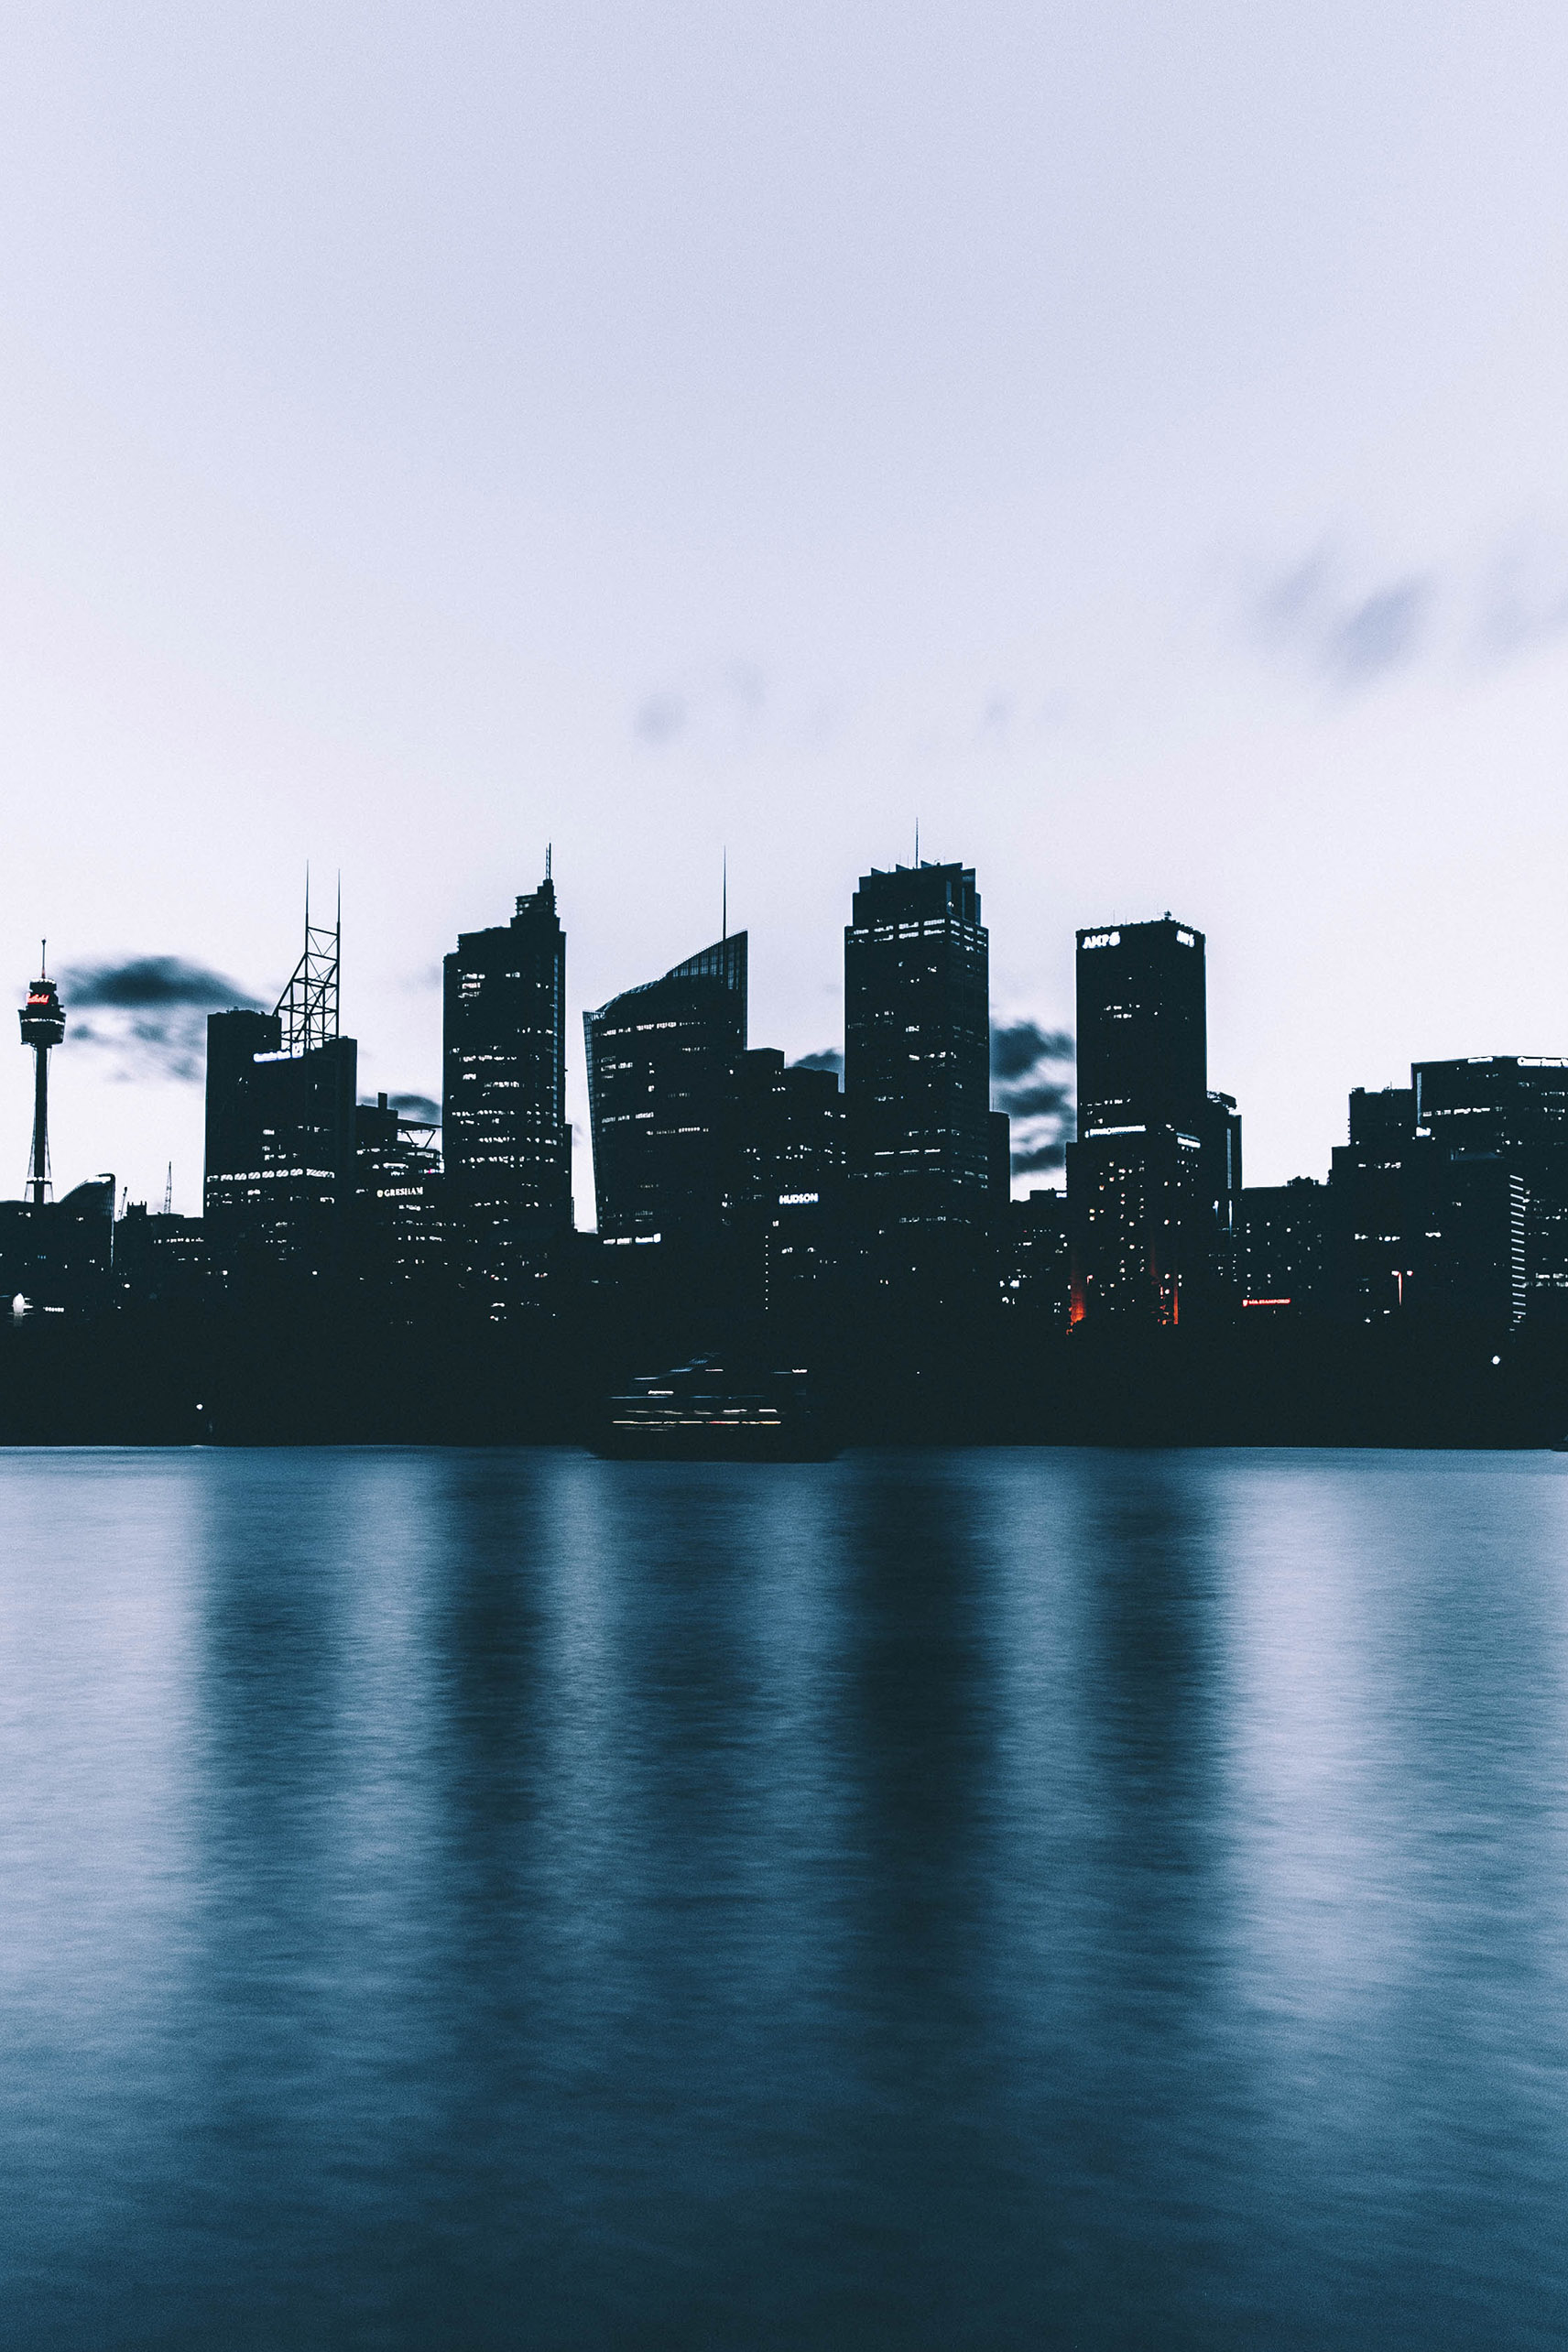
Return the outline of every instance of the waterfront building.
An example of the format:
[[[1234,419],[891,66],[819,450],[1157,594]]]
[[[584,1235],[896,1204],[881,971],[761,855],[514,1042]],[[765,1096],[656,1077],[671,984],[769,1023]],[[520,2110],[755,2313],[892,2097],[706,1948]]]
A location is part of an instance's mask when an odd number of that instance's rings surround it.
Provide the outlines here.
[[[346,1215],[354,1196],[357,1043],[339,1031],[340,931],[311,925],[307,912],[305,953],[273,1013],[239,1008],[208,1016],[203,1203],[212,1255],[227,1278],[245,1280],[281,1272],[307,1282],[327,1279],[339,1271]]]
[[[993,1206],[994,1147],[989,1093],[988,941],[974,870],[955,864],[921,863],[861,877],[845,934],[845,1098],[851,1160],[872,1232],[916,1240],[948,1227],[979,1230],[987,1225]]]
[[[1067,1329],[1070,1298],[1070,1241],[1066,1195],[1060,1190],[1042,1188],[1031,1191],[1025,1200],[1008,1203],[1001,1218],[998,1240],[998,1294],[1003,1310],[1053,1332]]]
[[[1256,1313],[1308,1314],[1326,1312],[1330,1300],[1330,1187],[1316,1180],[1300,1176],[1280,1186],[1247,1187],[1240,1195],[1238,1269],[1242,1307]]]
[[[1501,1163],[1523,1188],[1523,1312],[1532,1323],[1568,1321],[1568,1061],[1541,1057],[1490,1056],[1416,1062],[1410,1074],[1416,1134],[1443,1147],[1452,1161]]]
[[[435,1139],[440,1130],[432,1122],[410,1117],[390,1105],[385,1092],[373,1103],[356,1106],[354,1273],[362,1293],[402,1314],[432,1296],[445,1264],[441,1153]]]
[[[0,1202],[0,1308],[16,1323],[35,1316],[41,1319],[90,1317],[108,1306],[112,1298],[115,1188],[114,1177],[106,1174],[77,1185],[58,1201],[35,1199]]]
[[[707,1245],[716,1240],[723,1224],[732,1068],[746,1048],[747,936],[743,931],[706,948],[653,981],[625,992],[583,1018],[598,1231],[605,1247]]]
[[[845,1105],[834,1071],[787,1065],[781,1051],[757,1048],[737,1056],[728,1075],[723,1142],[723,1210],[730,1237],[731,1286],[742,1309],[771,1314],[818,1306],[839,1267],[846,1163]]]
[[[442,1139],[446,1221],[454,1272],[464,1290],[499,1320],[539,1290],[559,1238],[572,1228],[571,1130],[565,1102],[566,942],[549,871],[535,893],[517,897],[510,922],[463,935],[443,964]]]
[[[1168,916],[1158,920],[1079,931],[1076,961],[1078,1089],[1077,1140],[1067,1148],[1067,1187],[1072,1225],[1073,1322],[1118,1320],[1174,1327],[1194,1312],[1212,1313],[1234,1298],[1236,1243],[1241,1181],[1241,1123],[1233,1097],[1210,1092],[1207,1083],[1205,944],[1203,933]]]
[[[1411,1314],[1512,1325],[1522,1319],[1527,1308],[1527,1186],[1504,1150],[1482,1149],[1483,1130],[1465,1127],[1461,1149],[1449,1140],[1457,1129],[1437,1118],[1435,1133],[1418,1120],[1419,1089],[1412,1086],[1356,1091],[1349,1097],[1349,1141],[1332,1151],[1330,1188],[1331,1283],[1335,1312],[1351,1322],[1370,1323]]]

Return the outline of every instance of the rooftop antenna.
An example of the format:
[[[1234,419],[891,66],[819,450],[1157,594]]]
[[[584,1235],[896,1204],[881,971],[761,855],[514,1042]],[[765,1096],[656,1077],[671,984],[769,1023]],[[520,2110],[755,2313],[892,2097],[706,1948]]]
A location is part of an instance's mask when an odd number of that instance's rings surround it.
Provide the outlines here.
[[[172,1162],[169,1161],[168,1168],[162,1214],[167,1217],[172,1213]]]
[[[295,1056],[333,1041],[339,1034],[339,984],[341,955],[341,871],[338,877],[336,915],[333,928],[311,924],[310,910],[310,874],[306,869],[306,921],[304,952],[275,1009],[283,1025],[283,1048]]]
[[[549,882],[551,878],[552,867],[552,844],[547,843],[547,850],[545,879]]]
[[[727,844],[722,853],[722,942],[727,942]]]
[[[918,817],[915,825],[914,863],[917,872],[920,866],[920,833]]]

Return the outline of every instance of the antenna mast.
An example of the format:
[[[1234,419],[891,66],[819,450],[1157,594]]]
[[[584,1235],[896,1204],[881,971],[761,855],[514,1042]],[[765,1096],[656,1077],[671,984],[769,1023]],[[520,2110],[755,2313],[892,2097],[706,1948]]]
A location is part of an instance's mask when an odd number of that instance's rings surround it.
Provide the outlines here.
[[[284,1049],[292,1055],[299,1055],[335,1040],[339,1033],[339,987],[341,952],[341,875],[339,878],[336,918],[333,928],[310,923],[308,870],[307,866],[305,942],[304,952],[275,1009],[283,1025]]]

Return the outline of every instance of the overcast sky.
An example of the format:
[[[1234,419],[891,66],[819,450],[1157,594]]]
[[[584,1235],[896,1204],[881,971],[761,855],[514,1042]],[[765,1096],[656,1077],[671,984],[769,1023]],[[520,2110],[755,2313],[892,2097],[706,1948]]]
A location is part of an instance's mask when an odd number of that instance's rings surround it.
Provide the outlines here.
[[[1249,1180],[1324,1172],[1351,1085],[1395,1083],[1418,1055],[1568,1052],[1568,11],[1557,5],[1117,0],[503,5],[90,5],[10,0],[0,17],[0,649],[6,982],[17,1002],[45,931],[60,967],[177,956],[270,998],[298,954],[303,871],[344,877],[344,1023],[361,1040],[362,1089],[440,1093],[440,956],[538,882],[549,841],[569,940],[572,1088],[583,1119],[581,1012],[715,936],[726,844],[732,922],[751,930],[752,1040],[801,1054],[842,1040],[842,930],[856,875],[921,850],[978,867],[997,1015],[1071,1024],[1073,927],[1174,910],[1209,934],[1211,1082],[1240,1098]],[[199,1208],[201,1089],[191,1053],[82,1009],[54,1068],[56,1187],[101,1170]],[[29,1066],[17,1041],[0,1056],[0,1191],[19,1190],[29,1140]]]

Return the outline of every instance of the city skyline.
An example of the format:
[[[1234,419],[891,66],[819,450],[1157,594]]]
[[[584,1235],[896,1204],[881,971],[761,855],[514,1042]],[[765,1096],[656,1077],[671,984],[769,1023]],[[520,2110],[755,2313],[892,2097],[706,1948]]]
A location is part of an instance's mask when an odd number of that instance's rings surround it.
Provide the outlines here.
[[[67,1133],[78,1137],[86,1104],[112,1104],[122,1088],[147,1087],[159,1101],[193,1094],[198,1105],[194,1166],[184,1170],[154,1133],[151,1138],[155,1172],[161,1169],[177,1214],[201,1214],[207,1014],[217,1010],[265,1015],[272,997],[250,993],[223,975],[174,953],[160,953],[123,959],[114,964],[67,964],[51,977],[61,988],[60,1007],[68,1015],[85,1002],[88,1017],[69,1024],[56,1056],[79,1038],[84,1048],[73,1060],[96,1082],[76,1104],[56,1078],[49,1116],[51,1161],[60,1112],[68,1106]],[[1003,1109],[1018,1101],[1025,1106],[1013,1124],[1012,1197],[1020,1201],[1040,1186],[1064,1192],[1066,1180],[1058,1140],[1040,1166],[1029,1151],[1030,1114],[1047,1095],[1064,1102],[1068,1139],[1074,1123],[1077,1080],[1077,1027],[1048,1026],[1028,1014],[1002,1011],[990,1005],[990,1099]],[[408,1075],[388,1069],[389,1055],[375,1038],[376,1007],[363,1007],[369,1017],[354,1030],[362,1063],[379,1083],[378,1092],[407,1117],[433,1124],[439,1136],[443,1082],[439,1038],[435,1083],[430,1089],[397,1080]],[[1568,1062],[1568,1053],[1523,1053],[1493,1045],[1465,1055],[1410,1054],[1386,1074],[1351,1076],[1339,1097],[1398,1087],[1420,1066],[1465,1062]],[[570,1181],[573,1219],[579,1231],[599,1228],[587,1084],[583,1082],[583,1117],[570,1119]],[[1344,1111],[1310,1167],[1281,1170],[1277,1158],[1258,1149],[1256,1115],[1247,1104],[1248,1171],[1252,1184],[1277,1187],[1303,1175],[1326,1181],[1333,1155],[1351,1132]],[[1109,936],[1117,927],[1131,933],[1178,926],[1167,909],[1160,916],[1102,916],[1088,929],[1080,923],[1070,936],[1080,944],[1077,1022],[1082,1020],[1082,942]],[[554,1016],[560,1022],[558,1059],[563,1054],[571,1102],[572,1037],[581,1038],[596,1011],[567,986]],[[845,1030],[842,986],[836,1035],[810,1050],[783,1049],[787,1067],[836,1067],[843,1083]],[[534,892],[514,893],[517,909],[509,932],[515,937],[526,911],[547,907],[549,919],[561,934],[547,848],[543,881]],[[72,1164],[71,1176],[53,1181],[53,1198],[109,1168],[102,1153],[92,1168]],[[107,1089],[91,1058],[94,1050],[125,1057],[122,1076]],[[149,1183],[143,1192],[123,1169],[114,1168],[119,1195],[150,1201],[163,1187]],[[509,937],[506,925],[464,932],[459,949]],[[34,1118],[30,1053],[24,1156],[30,1172]],[[1007,1050],[1016,1039],[1029,1058],[1021,1088]],[[600,1010],[659,984],[644,978],[615,993]],[[160,1058],[180,1062],[178,1083],[158,1083]],[[872,877],[911,874],[919,869],[894,860],[887,868],[870,868]],[[356,1091],[361,1105],[373,1105],[378,1094],[361,1073]],[[461,953],[448,950],[443,956],[449,991]],[[747,931],[739,928],[727,931],[746,958]],[[915,845],[921,869],[936,870],[942,861],[924,856]],[[1057,1138],[1059,1113],[1046,1121],[1046,1132]],[[439,1019],[441,959],[435,965]],[[280,999],[285,1003],[299,982],[298,971]],[[64,1066],[67,1090],[76,1073],[69,1061]],[[135,1066],[138,1053],[147,1058],[139,1080]],[[307,939],[332,935],[310,931],[306,896]],[[24,1178],[17,1180],[16,1198],[27,1188]],[[684,967],[678,964],[665,977],[673,980]],[[338,931],[341,937],[341,878]]]
[[[344,1018],[364,1041],[365,1091],[438,1090],[440,953],[533,884],[547,841],[576,923],[568,1109],[585,1133],[579,1017],[717,931],[721,867],[752,942],[756,1027],[794,1058],[836,1036],[843,885],[914,840],[984,877],[997,1018],[1070,1026],[1073,929],[1178,906],[1210,935],[1213,1059],[1245,1106],[1258,1178],[1323,1170],[1349,1083],[1394,1081],[1413,1058],[1563,1048],[1568,964],[1555,903],[1568,856],[1568,490],[1559,254],[1568,190],[1557,112],[1568,27],[1549,7],[1308,6],[1290,32],[1214,1],[1158,27],[1134,8],[786,11],[543,22],[481,4],[439,27],[397,1],[321,25],[286,8],[254,22],[16,7],[0,30],[0,198],[16,226],[0,270],[7,527],[0,551],[11,892],[0,951],[16,988],[47,931],[61,970],[178,953],[273,1002],[307,855],[349,877]],[[136,1193],[196,1205],[201,1104],[174,1047],[85,1045],[78,1028],[62,1048],[53,1121],[60,1173],[113,1165]],[[0,1122],[22,1181],[28,1069],[0,1056]]]

